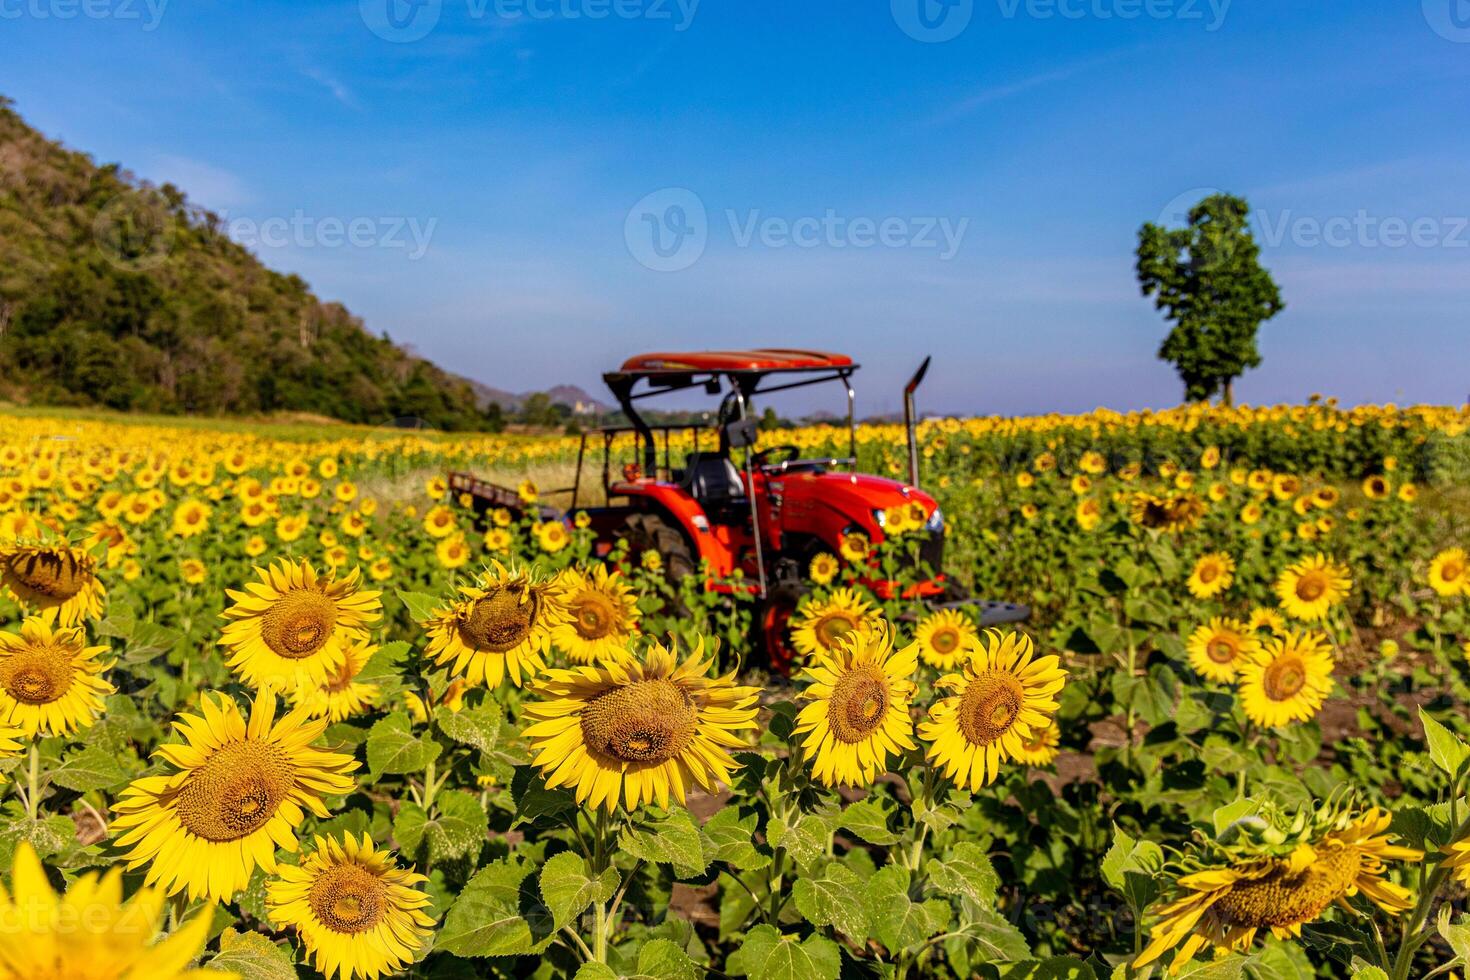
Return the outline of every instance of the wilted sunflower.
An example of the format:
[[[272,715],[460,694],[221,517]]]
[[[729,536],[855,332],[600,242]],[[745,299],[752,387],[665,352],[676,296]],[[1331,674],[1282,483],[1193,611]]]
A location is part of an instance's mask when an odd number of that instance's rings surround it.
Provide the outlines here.
[[[915,638],[920,658],[927,664],[941,670],[952,670],[959,662],[965,649],[979,640],[974,627],[964,615],[956,610],[940,610],[922,619],[916,627]]]
[[[1432,560],[1428,574],[1428,581],[1432,589],[1440,596],[1447,597],[1470,593],[1470,559],[1464,549],[1456,547],[1443,550]]]
[[[544,579],[535,568],[520,570],[492,561],[492,568],[481,573],[473,584],[459,587],[463,597],[440,609],[424,624],[429,637],[427,652],[441,665],[450,664],[452,672],[474,684],[497,688],[508,674],[514,686],[521,687],[545,667],[543,655],[549,649],[553,629],[566,618],[560,579]]]
[[[1196,494],[1186,492],[1162,498],[1152,494],[1140,492],[1134,495],[1130,511],[1133,522],[1145,528],[1175,532],[1192,528],[1199,522],[1206,510],[1206,505]]]
[[[1251,722],[1268,727],[1283,727],[1293,722],[1307,721],[1315,715],[1332,690],[1333,655],[1325,634],[1313,631],[1269,637],[1238,668],[1242,705]]]
[[[928,719],[918,724],[919,737],[930,744],[925,756],[960,786],[976,791],[995,780],[1002,760],[1015,759],[1036,730],[1049,724],[1058,706],[1056,697],[1064,686],[1066,674],[1055,655],[1036,658],[1031,638],[1021,633],[1002,633],[993,629],[986,631],[983,640],[966,652],[962,673],[943,676],[935,686],[955,692],[931,705]]]
[[[247,591],[226,590],[233,603],[222,615],[232,621],[223,627],[221,643],[232,651],[227,663],[247,683],[258,688],[275,685],[288,691],[298,686],[316,687],[340,670],[346,649],[366,636],[367,626],[378,619],[381,609],[380,592],[361,590],[358,569],[339,580],[329,574],[319,575],[308,562],[281,559],[266,569],[255,568],[262,581],[246,583]]]
[[[573,786],[577,802],[613,811],[620,801],[630,811],[645,802],[667,807],[671,795],[682,804],[690,784],[712,790],[739,767],[727,751],[747,744],[737,732],[756,729],[758,688],[736,686],[734,672],[714,678],[707,677],[713,658],[706,658],[702,641],[682,665],[673,651],[654,642],[641,659],[611,660],[592,666],[550,670],[536,688],[543,700],[525,705],[525,715],[533,722],[524,732],[549,787]]]
[[[1195,564],[1187,582],[1187,587],[1193,596],[1200,599],[1209,599],[1227,590],[1233,582],[1236,561],[1228,554],[1223,552],[1213,552],[1200,557]]]
[[[1233,618],[1215,617],[1193,631],[1186,644],[1190,665],[1203,677],[1219,683],[1230,683],[1236,679],[1241,664],[1259,650],[1260,642],[1247,625]]]
[[[305,708],[312,718],[324,718],[333,723],[362,714],[377,703],[382,690],[375,684],[361,682],[357,679],[365,665],[378,648],[368,640],[359,640],[344,653],[341,666],[317,686],[299,686],[289,693],[293,707]]]
[[[413,962],[425,943],[435,921],[424,910],[431,898],[416,887],[429,879],[410,870],[399,869],[390,852],[376,850],[369,834],[359,840],[349,833],[341,839],[315,837],[315,850],[297,866],[280,865],[277,879],[266,883],[266,903],[272,923],[297,930],[317,970],[329,978],[377,977],[398,972]]]
[[[325,729],[326,719],[311,720],[301,707],[275,721],[276,696],[268,689],[257,696],[247,723],[233,699],[217,693],[202,696],[199,715],[181,713],[172,725],[186,741],[159,746],[154,755],[177,769],[173,773],[139,778],[123,790],[113,808],[119,815],[113,822],[117,846],[128,849],[129,870],[147,866],[146,883],[162,885],[171,894],[187,888],[190,898],[229,899],[246,886],[256,865],[274,873],[276,848],[298,849],[294,831],[303,822],[303,807],[322,819],[331,816],[321,797],[350,793],[356,784],[351,774],[359,765],[351,756],[310,747]]]
[[[1314,623],[1325,618],[1332,607],[1342,602],[1353,586],[1350,571],[1321,554],[1289,566],[1278,578],[1275,587],[1281,606],[1290,617]]]
[[[806,703],[799,712],[794,733],[802,738],[803,752],[817,780],[826,785],[865,786],[888,769],[889,759],[907,749],[915,749],[909,707],[915,688],[912,678],[917,668],[918,643],[895,651],[891,628],[884,622],[871,629],[847,634],[834,650],[817,654],[800,676],[811,683],[799,695]]]
[[[640,614],[636,604],[638,598],[616,570],[610,572],[605,564],[598,563],[586,572],[571,567],[563,573],[564,607],[569,619],[552,627],[552,643],[577,664],[592,664],[605,657],[622,655],[631,637],[637,634]]]
[[[76,977],[121,980],[239,980],[236,973],[188,969],[207,943],[214,917],[210,908],[202,909],[160,941],[154,942],[165,923],[165,896],[161,890],[145,887],[123,902],[122,868],[80,875],[61,896],[52,890],[46,871],[29,841],[22,840],[15,849],[9,890],[0,886],[0,980],[69,980]]]
[[[23,621],[19,635],[0,631],[0,722],[17,726],[28,735],[62,735],[91,726],[104,709],[103,698],[116,690],[100,676],[114,664],[97,660],[98,656],[108,651],[108,646],[88,646],[83,628],[77,627],[53,630],[47,617],[32,617]]]
[[[1160,920],[1150,929],[1150,942],[1133,964],[1142,968],[1174,950],[1170,973],[1177,974],[1203,949],[1218,955],[1248,951],[1259,931],[1268,929],[1279,939],[1299,936],[1303,925],[1317,920],[1332,904],[1347,906],[1347,900],[1361,893],[1391,915],[1412,907],[1411,893],[1384,878],[1388,860],[1419,861],[1422,852],[1389,844],[1391,815],[1374,807],[1356,817],[1326,807],[1309,822],[1300,816],[1291,828],[1273,827],[1258,818],[1236,824],[1232,844],[1209,843],[1201,853],[1186,859],[1173,883],[1173,899],[1160,910]]]
[[[16,544],[0,550],[0,584],[15,601],[28,611],[37,612],[55,611],[59,626],[72,627],[87,619],[101,617],[106,590],[96,575],[96,560],[89,552],[62,544]]]
[[[841,638],[850,632],[870,627],[878,621],[879,613],[851,588],[836,589],[823,601],[809,600],[802,605],[791,623],[792,643],[800,653],[810,656],[835,650]]]

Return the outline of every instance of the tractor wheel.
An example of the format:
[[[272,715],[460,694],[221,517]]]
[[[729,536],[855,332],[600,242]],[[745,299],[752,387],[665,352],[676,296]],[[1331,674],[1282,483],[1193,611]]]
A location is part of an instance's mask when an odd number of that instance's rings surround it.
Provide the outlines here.
[[[629,542],[631,556],[636,557],[647,551],[657,552],[662,562],[663,573],[672,585],[696,570],[696,564],[689,543],[683,534],[658,514],[635,514],[627,517],[618,535]]]
[[[758,610],[757,625],[766,667],[774,674],[788,678],[795,672],[801,656],[791,641],[789,623],[807,593],[807,588],[799,583],[787,583],[772,588]]]

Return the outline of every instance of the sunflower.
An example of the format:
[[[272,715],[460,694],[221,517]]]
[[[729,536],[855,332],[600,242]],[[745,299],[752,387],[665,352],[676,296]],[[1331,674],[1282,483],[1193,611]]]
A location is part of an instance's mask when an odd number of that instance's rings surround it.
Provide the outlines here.
[[[1371,475],[1363,480],[1361,489],[1365,497],[1371,500],[1380,500],[1385,498],[1389,495],[1391,487],[1387,479],[1380,475]]]
[[[852,563],[862,563],[867,561],[871,554],[871,542],[867,536],[859,532],[850,532],[842,535],[839,541],[839,550],[843,558]]]
[[[559,521],[547,521],[539,524],[534,529],[538,544],[542,550],[551,553],[556,553],[566,547],[570,542],[570,536],[565,524]]]
[[[799,652],[808,656],[834,650],[843,636],[852,631],[865,629],[877,622],[880,614],[852,589],[844,588],[836,590],[824,601],[806,601],[799,609],[791,624],[791,641]]]
[[[840,565],[836,557],[828,552],[823,551],[817,553],[811,560],[808,567],[808,573],[813,582],[819,585],[826,585],[833,581],[840,570]]]
[[[106,978],[110,980],[225,980],[238,977],[237,973],[188,969],[207,943],[214,917],[213,910],[205,907],[161,941],[154,942],[165,922],[165,895],[159,890],[145,887],[123,902],[122,868],[114,868],[102,875],[92,872],[79,876],[61,896],[52,890],[47,873],[29,841],[23,840],[15,848],[9,889],[0,886],[0,980],[41,980],[45,978]]]
[[[8,724],[0,724],[0,760],[15,758],[26,748],[27,743],[26,734],[23,730]],[[4,775],[0,773],[0,786],[4,781]]]
[[[1455,547],[1442,551],[1432,560],[1428,575],[1428,581],[1432,589],[1440,596],[1447,597],[1463,594],[1470,594],[1470,559],[1464,549]]]
[[[518,688],[545,667],[543,656],[550,646],[553,628],[566,619],[561,581],[543,579],[536,570],[509,569],[493,560],[491,569],[482,572],[473,584],[459,587],[462,597],[437,610],[424,625],[429,636],[428,653],[439,665],[452,664],[451,671],[474,684],[497,688],[507,675]]]
[[[895,651],[891,628],[883,622],[871,630],[847,634],[834,650],[818,654],[800,676],[812,683],[799,695],[806,703],[798,715],[794,734],[802,737],[803,752],[817,780],[825,785],[865,786],[888,769],[890,758],[914,747],[909,707],[915,688],[912,678],[917,667],[919,643]]]
[[[1239,665],[1240,695],[1245,712],[1252,722],[1267,727],[1283,727],[1293,722],[1307,721],[1317,713],[1332,689],[1333,656],[1325,634],[1310,631],[1301,633],[1291,632],[1266,639],[1259,648]]]
[[[926,617],[919,622],[915,631],[915,638],[921,659],[927,664],[941,670],[951,670],[957,665],[965,649],[972,646],[978,639],[975,629],[963,614],[955,610],[941,610]]]
[[[1455,876],[1462,884],[1470,886],[1470,838],[1450,844],[1445,850],[1446,857],[1443,862],[1444,867],[1452,870]]]
[[[1186,492],[1161,498],[1152,494],[1140,492],[1133,496],[1130,513],[1134,523],[1148,529],[1176,532],[1194,527],[1204,515],[1207,506],[1196,494]]]
[[[456,535],[442,539],[436,547],[436,556],[440,565],[447,569],[457,569],[468,563],[470,556],[470,550],[462,534]]]
[[[159,746],[154,755],[177,770],[164,775],[141,777],[124,789],[113,808],[119,814],[113,822],[117,847],[128,848],[128,870],[147,867],[146,884],[160,883],[170,895],[186,888],[191,899],[202,896],[226,901],[246,886],[256,865],[274,873],[277,847],[296,851],[295,829],[303,822],[303,807],[324,820],[331,815],[321,797],[347,794],[356,787],[352,773],[359,765],[351,756],[312,748],[311,743],[325,731],[326,719],[311,720],[302,707],[276,721],[276,695],[269,689],[258,694],[247,722],[232,697],[208,692],[201,699],[200,714],[180,714],[173,726],[186,741]]]
[[[15,601],[28,610],[44,612],[55,610],[59,626],[72,627],[89,618],[96,619],[102,615],[105,589],[96,575],[96,559],[88,552],[62,544],[16,545],[0,549],[0,584]]]
[[[606,565],[598,564],[586,573],[571,567],[563,573],[564,605],[569,619],[552,628],[552,643],[577,664],[592,664],[605,657],[624,655],[628,641],[638,632],[639,613],[636,595],[617,571],[609,572]]]
[[[1277,610],[1265,607],[1257,607],[1252,610],[1247,621],[1247,629],[1254,632],[1264,630],[1278,635],[1287,632],[1287,624],[1285,619]]]
[[[1342,602],[1353,586],[1350,571],[1321,554],[1292,565],[1282,572],[1275,585],[1281,608],[1290,616],[1303,621],[1314,622],[1325,619],[1332,607]]]
[[[1213,552],[1202,556],[1196,562],[1187,582],[1187,587],[1192,595],[1200,599],[1209,599],[1227,590],[1233,582],[1236,561],[1228,554],[1223,552]]]
[[[1236,678],[1241,664],[1260,649],[1260,641],[1252,633],[1249,625],[1228,617],[1215,617],[1193,631],[1187,642],[1188,660],[1195,671],[1209,680],[1221,683],[1232,683]]]
[[[1057,656],[1035,657],[1032,641],[1024,633],[1002,633],[991,628],[965,655],[962,673],[946,675],[935,686],[954,692],[930,706],[928,719],[918,725],[919,737],[930,744],[925,756],[960,786],[976,791],[995,780],[1003,760],[1016,759],[1036,730],[1049,724],[1058,707],[1056,697],[1064,685],[1066,675]]]
[[[1357,817],[1327,812],[1296,834],[1258,819],[1232,828],[1245,838],[1286,839],[1277,845],[1254,840],[1227,847],[1211,841],[1201,855],[1188,857],[1173,884],[1173,899],[1160,910],[1160,920],[1150,929],[1150,942],[1134,962],[1135,969],[1153,963],[1172,950],[1171,975],[1177,974],[1203,949],[1220,956],[1233,952],[1247,952],[1259,931],[1268,930],[1281,940],[1299,935],[1303,925],[1317,920],[1332,904],[1348,905],[1348,899],[1361,893],[1391,915],[1412,907],[1412,893],[1384,878],[1388,860],[1419,861],[1423,853],[1389,843],[1391,814],[1373,807]]]
[[[91,725],[104,709],[103,699],[116,689],[100,676],[114,664],[96,659],[110,649],[106,646],[88,646],[82,627],[53,629],[48,617],[31,617],[22,622],[19,635],[0,631],[0,722],[19,727],[28,735],[62,736]]]
[[[1055,761],[1059,753],[1060,739],[1060,730],[1054,718],[1046,725],[1033,730],[1030,736],[1024,740],[1015,754],[1016,761],[1024,765],[1035,767],[1042,767],[1050,765]]]
[[[683,664],[670,649],[654,642],[640,661],[632,657],[591,666],[551,670],[536,690],[545,700],[525,705],[525,715],[533,722],[524,732],[549,787],[574,786],[576,802],[613,811],[621,800],[629,811],[646,802],[668,807],[670,794],[683,804],[687,786],[695,784],[712,791],[739,767],[727,751],[747,744],[738,732],[756,729],[758,688],[736,686],[734,672],[713,678],[707,676],[713,658],[706,659],[702,640]]]
[[[378,648],[369,641],[364,638],[345,651],[341,666],[320,684],[313,687],[299,686],[289,693],[293,707],[304,707],[311,718],[324,718],[334,723],[366,712],[377,703],[381,690],[378,685],[362,682],[357,679],[365,665]]]
[[[171,531],[173,535],[186,538],[195,536],[207,530],[212,509],[207,504],[195,499],[189,499],[178,505],[174,512]]]
[[[1093,531],[1101,521],[1102,516],[1100,504],[1096,499],[1090,497],[1080,501],[1077,505],[1075,512],[1075,518],[1080,528],[1085,531]]]
[[[431,897],[416,887],[428,881],[423,875],[398,868],[391,853],[377,850],[366,832],[360,841],[348,833],[342,839],[315,837],[315,850],[297,866],[280,865],[276,879],[266,883],[266,904],[271,921],[280,928],[295,928],[318,970],[328,978],[374,978],[404,970],[424,947],[435,920],[425,911]]]

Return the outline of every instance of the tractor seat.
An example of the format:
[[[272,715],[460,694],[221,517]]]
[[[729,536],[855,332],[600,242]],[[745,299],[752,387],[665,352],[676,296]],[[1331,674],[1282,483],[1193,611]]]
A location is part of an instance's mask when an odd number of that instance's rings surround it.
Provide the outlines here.
[[[702,502],[708,501],[721,502],[744,498],[744,487],[739,471],[727,456],[717,453],[696,452],[688,455],[681,485],[696,499]]]

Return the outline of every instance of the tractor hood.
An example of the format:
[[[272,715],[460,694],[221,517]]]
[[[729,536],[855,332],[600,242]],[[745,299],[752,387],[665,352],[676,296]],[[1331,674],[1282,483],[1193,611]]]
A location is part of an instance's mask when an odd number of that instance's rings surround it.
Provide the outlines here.
[[[784,525],[793,530],[792,524],[826,523],[838,515],[847,523],[858,525],[871,537],[882,536],[878,514],[890,508],[913,502],[921,503],[931,518],[937,508],[934,498],[922,491],[897,481],[870,475],[827,472],[823,473],[796,473],[771,481],[783,485]]]

